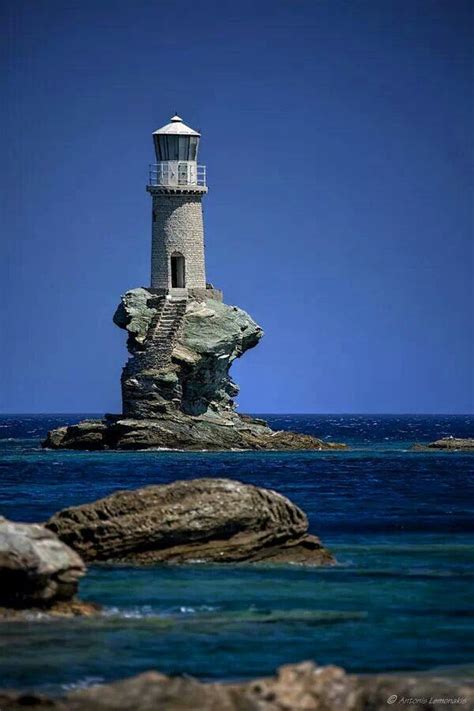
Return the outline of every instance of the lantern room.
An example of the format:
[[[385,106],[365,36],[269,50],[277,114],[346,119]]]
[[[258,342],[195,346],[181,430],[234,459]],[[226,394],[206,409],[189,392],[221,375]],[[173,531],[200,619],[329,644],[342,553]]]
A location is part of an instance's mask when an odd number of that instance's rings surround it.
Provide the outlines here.
[[[155,185],[196,185],[205,186],[205,167],[197,165],[197,161],[200,133],[187,126],[179,115],[174,115],[168,124],[153,133],[153,138],[157,163],[150,167],[150,184]]]
[[[169,123],[153,133],[154,144],[157,161],[196,161],[200,134],[184,124],[182,120],[178,115],[174,115]]]

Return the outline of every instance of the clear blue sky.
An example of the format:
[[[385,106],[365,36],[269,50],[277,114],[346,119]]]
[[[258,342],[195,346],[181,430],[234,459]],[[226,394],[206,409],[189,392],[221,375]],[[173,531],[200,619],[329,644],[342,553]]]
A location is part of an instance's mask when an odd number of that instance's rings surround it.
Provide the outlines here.
[[[1,407],[2,412],[89,412],[120,411],[119,375],[126,356],[124,334],[111,323],[121,292],[149,282],[151,200],[145,191],[147,164],[153,160],[151,133],[176,111],[203,134],[200,158],[208,167],[209,195],[204,199],[208,279],[224,290],[226,302],[244,307],[267,332],[261,344],[235,365],[234,376],[241,386],[240,409],[255,412],[470,412],[473,408],[472,354],[472,178],[473,150],[472,81],[473,3],[468,0],[347,0],[199,0],[10,0],[1,4],[5,41],[2,48],[1,187],[2,220]]]

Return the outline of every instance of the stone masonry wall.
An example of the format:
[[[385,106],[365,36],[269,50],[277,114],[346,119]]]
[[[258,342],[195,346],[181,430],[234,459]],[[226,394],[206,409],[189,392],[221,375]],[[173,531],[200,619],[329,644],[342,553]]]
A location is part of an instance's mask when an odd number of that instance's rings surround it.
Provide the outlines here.
[[[171,289],[171,273],[170,258],[174,251],[181,253],[185,259],[185,279],[187,288],[205,288],[206,284],[204,253],[204,242],[202,208],[202,195],[178,194],[152,194],[154,219],[152,223],[152,259],[151,282],[152,288]]]

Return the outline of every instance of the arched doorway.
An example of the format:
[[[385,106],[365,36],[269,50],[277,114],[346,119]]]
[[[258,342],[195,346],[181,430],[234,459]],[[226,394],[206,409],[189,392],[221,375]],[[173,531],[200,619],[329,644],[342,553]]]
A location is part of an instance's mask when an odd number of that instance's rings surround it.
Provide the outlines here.
[[[171,284],[172,288],[185,288],[185,257],[180,253],[176,252],[171,255]]]

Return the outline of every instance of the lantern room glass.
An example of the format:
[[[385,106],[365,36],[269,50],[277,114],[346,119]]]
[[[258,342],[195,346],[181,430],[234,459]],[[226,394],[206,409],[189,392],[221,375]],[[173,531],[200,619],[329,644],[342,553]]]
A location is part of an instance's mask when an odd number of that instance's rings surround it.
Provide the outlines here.
[[[156,156],[159,162],[166,161],[196,161],[197,157],[198,143],[199,139],[197,136],[193,136],[166,134],[159,134],[154,136]]]

